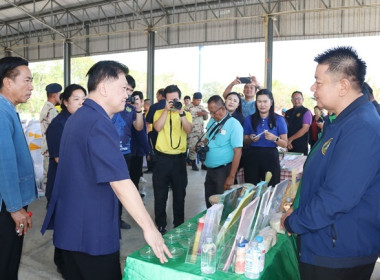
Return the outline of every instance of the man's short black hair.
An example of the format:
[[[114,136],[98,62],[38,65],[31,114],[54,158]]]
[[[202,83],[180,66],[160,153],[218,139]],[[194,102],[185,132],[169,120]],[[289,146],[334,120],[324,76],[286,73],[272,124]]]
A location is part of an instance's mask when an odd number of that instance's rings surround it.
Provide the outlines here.
[[[357,89],[361,89],[365,79],[366,71],[366,64],[363,60],[359,58],[357,52],[351,47],[343,46],[329,49],[323,53],[316,56],[314,60],[316,62],[319,64],[323,64],[328,65],[328,71],[335,74],[339,74],[350,81],[354,85],[356,85]]]
[[[137,96],[141,99],[139,100],[143,100],[143,93],[140,91],[134,91],[132,94],[132,96]]]
[[[136,83],[134,78],[130,75],[126,75],[126,79],[129,85],[134,89],[136,87]]]
[[[184,100],[189,99],[190,101],[191,97],[187,95],[184,97]]]
[[[214,103],[218,106],[225,106],[225,104],[221,96],[217,95],[214,95],[210,97],[207,102],[208,104],[213,103]]]
[[[129,71],[128,67],[121,63],[114,61],[106,60],[104,61],[100,61],[93,65],[89,70],[86,75],[87,77],[88,75],[88,82],[87,86],[89,92],[96,90],[97,87],[99,83],[106,79],[113,78],[113,79],[117,79],[119,74],[122,73],[125,75],[127,75]]]
[[[166,94],[169,93],[178,92],[178,96],[180,100],[181,96],[181,92],[177,85],[170,85],[166,87],[163,92],[162,96],[166,98]]]
[[[292,99],[295,94],[300,94],[302,97],[303,99],[303,95],[301,91],[294,91],[291,95]]]
[[[0,60],[0,90],[3,86],[3,82],[4,78],[9,78],[13,81],[19,74],[20,73],[18,69],[14,69],[20,66],[28,66],[28,61],[22,58],[18,57],[5,57],[1,59]]]

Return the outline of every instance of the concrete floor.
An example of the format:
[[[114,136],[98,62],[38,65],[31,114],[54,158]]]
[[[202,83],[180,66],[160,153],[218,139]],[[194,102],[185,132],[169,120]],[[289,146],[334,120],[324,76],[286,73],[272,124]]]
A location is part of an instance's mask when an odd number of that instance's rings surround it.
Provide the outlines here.
[[[54,248],[52,242],[52,232],[48,231],[43,237],[40,231],[46,212],[46,199],[43,197],[31,204],[28,210],[32,211],[33,215],[33,228],[27,234],[24,241],[23,253],[19,273],[19,280],[57,280],[63,278],[57,273],[53,258]],[[185,219],[189,219],[205,209],[203,185],[206,172],[202,170],[197,172],[193,171],[188,166],[188,180],[187,193],[185,207]],[[141,230],[124,209],[123,215],[123,219],[132,225],[131,230],[122,230],[121,249],[121,267],[123,272],[127,256],[144,245],[145,245]],[[144,178],[148,181],[144,184],[140,182],[140,186],[144,185],[143,190],[146,194],[144,201],[149,213],[154,217],[153,206],[153,193],[151,181],[152,174],[144,174]],[[172,201],[170,195],[167,206],[168,222],[168,231],[172,226]],[[378,261],[371,280],[380,280],[380,261]]]

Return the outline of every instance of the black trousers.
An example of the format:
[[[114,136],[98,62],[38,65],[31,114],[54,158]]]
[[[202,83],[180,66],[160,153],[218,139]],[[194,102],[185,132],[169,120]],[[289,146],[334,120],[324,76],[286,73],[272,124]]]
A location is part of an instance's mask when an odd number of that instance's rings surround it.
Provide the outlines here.
[[[85,253],[62,250],[62,254],[65,265],[65,271],[64,275],[66,280],[120,280],[122,277],[120,265],[120,255],[119,251],[115,253],[111,254],[97,256],[93,256]]]
[[[135,185],[138,190],[139,190],[139,181],[143,174],[142,172],[143,160],[143,156],[132,156],[131,159],[129,171],[131,179]]]
[[[223,194],[224,192],[224,184],[230,172],[231,168],[231,163],[227,164],[227,165],[215,168],[207,168],[206,178],[204,183],[205,189],[205,200],[207,208],[211,207],[211,205],[209,201],[209,197],[215,194]]]
[[[0,279],[14,280],[18,280],[18,272],[22,251],[24,236],[18,236],[15,230],[15,223],[10,214],[6,209],[4,202],[2,202],[2,208],[0,214]],[[28,208],[24,206],[25,210]]]
[[[279,156],[277,148],[263,147],[250,147],[244,151],[246,154],[244,158],[244,172],[245,182],[248,183],[256,184],[264,180],[266,172],[269,171],[272,173],[272,177],[269,183],[269,186],[274,186],[280,182],[280,167]]]
[[[186,187],[188,182],[187,178],[186,161],[186,155],[185,153],[178,155],[170,155],[159,153],[158,156],[158,160],[154,169],[152,178],[153,182],[154,196],[155,202],[154,200],[155,221],[157,226],[165,228],[167,224],[166,217],[166,205],[168,197],[169,185],[172,189],[173,199],[173,212],[174,220],[173,218],[174,227],[181,225],[184,221],[184,208],[186,192]]]
[[[374,270],[375,262],[370,264],[358,266],[350,268],[329,268],[312,265],[300,262],[299,264],[301,279],[304,280],[370,280],[373,270]]]

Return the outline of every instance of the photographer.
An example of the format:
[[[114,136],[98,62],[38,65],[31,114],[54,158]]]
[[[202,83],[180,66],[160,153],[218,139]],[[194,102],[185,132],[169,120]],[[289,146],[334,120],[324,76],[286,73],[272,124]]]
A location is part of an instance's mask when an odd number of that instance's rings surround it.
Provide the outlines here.
[[[234,86],[240,84],[245,84],[244,86],[243,95],[244,93],[244,98],[242,101],[242,113],[244,117],[246,117],[255,113],[256,109],[255,104],[255,97],[256,93],[261,87],[258,82],[255,76],[251,76],[249,77],[236,77],[236,79],[231,82],[226,88],[223,94],[223,98],[227,99],[227,95],[231,92]]]
[[[228,190],[234,183],[235,176],[238,168],[241,156],[243,143],[243,129],[238,120],[230,116],[221,97],[217,95],[213,95],[208,101],[208,108],[211,117],[212,117],[207,126],[206,140],[202,144],[207,144],[208,150],[206,155],[205,164],[207,167],[207,171],[205,183],[205,198],[207,208],[211,207],[209,200],[209,196],[216,194],[222,194],[224,190]],[[197,151],[202,153],[198,146]]]
[[[158,133],[157,141],[155,147],[158,159],[153,172],[153,183],[155,202],[154,201],[155,220],[157,227],[163,235],[166,231],[166,204],[168,196],[169,184],[173,192],[173,203],[174,227],[181,225],[184,221],[184,206],[187,182],[186,158],[187,138],[187,134],[191,132],[192,128],[192,116],[184,111],[182,103],[179,101],[181,97],[181,90],[175,85],[171,85],[166,87],[163,93],[166,102],[165,109],[157,110],[154,115],[153,124],[154,128]]]

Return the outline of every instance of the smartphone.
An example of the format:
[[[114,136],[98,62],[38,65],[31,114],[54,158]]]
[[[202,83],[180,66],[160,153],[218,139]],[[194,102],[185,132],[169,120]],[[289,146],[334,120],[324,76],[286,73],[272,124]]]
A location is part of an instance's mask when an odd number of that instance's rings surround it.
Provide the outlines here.
[[[251,78],[249,77],[240,77],[239,79],[242,84],[246,84],[251,83]]]

